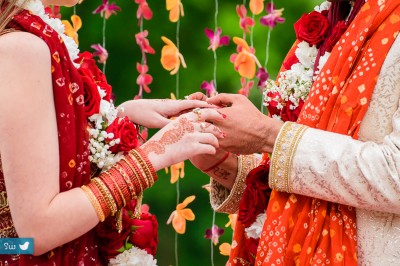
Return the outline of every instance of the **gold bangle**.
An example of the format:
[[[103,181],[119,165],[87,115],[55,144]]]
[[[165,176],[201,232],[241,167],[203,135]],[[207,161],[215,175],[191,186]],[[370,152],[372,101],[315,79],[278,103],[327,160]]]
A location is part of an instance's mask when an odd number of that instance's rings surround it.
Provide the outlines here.
[[[111,216],[114,216],[117,211],[117,206],[115,201],[110,192],[101,179],[97,178],[93,178],[92,180],[98,187],[100,191],[103,195],[106,200],[107,204],[111,211]]]
[[[130,178],[129,177],[119,164],[116,164],[109,170],[113,169],[113,171],[117,171],[117,174],[119,171],[119,173],[122,177],[126,183],[132,199],[137,197],[135,189],[133,184],[132,183]]]
[[[101,207],[99,202],[93,193],[87,186],[84,185],[80,187],[84,192],[88,198],[94,208],[96,213],[98,217],[100,222],[102,222],[105,220],[105,216],[103,211]]]
[[[133,152],[132,151],[131,155],[134,162],[136,163],[137,169],[140,173],[146,184],[146,188],[150,187],[150,182],[149,177],[151,177],[151,175],[147,175],[150,173],[146,173],[146,167],[143,161],[139,160]]]
[[[134,149],[134,150],[131,151],[131,153],[140,164],[146,173],[146,175],[148,178],[150,182],[150,183],[149,187],[153,185],[157,179],[157,175],[150,162],[146,156],[139,150]]]

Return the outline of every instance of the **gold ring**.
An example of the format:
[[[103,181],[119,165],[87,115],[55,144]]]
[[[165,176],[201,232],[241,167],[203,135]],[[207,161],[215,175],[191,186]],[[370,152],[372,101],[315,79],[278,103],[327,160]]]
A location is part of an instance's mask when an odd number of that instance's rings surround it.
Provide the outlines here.
[[[201,121],[201,108],[195,108],[192,112],[196,114],[198,118],[198,121]]]

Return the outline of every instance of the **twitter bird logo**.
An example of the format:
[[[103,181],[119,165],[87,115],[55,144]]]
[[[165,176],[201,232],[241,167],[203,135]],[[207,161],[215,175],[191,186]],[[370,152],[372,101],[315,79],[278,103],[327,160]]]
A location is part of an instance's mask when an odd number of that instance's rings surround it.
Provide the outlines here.
[[[28,241],[26,242],[25,243],[21,245],[22,244],[19,244],[19,248],[23,251],[25,251],[29,248],[29,244],[30,244]]]

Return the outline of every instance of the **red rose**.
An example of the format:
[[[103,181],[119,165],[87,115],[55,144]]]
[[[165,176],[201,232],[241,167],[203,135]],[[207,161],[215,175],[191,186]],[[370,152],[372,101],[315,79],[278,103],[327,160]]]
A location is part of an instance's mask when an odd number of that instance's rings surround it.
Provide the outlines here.
[[[246,179],[246,188],[245,190],[239,206],[239,211],[238,220],[246,227],[250,226],[255,220],[258,214],[264,212],[267,207],[271,191],[271,190],[268,184],[269,164],[265,165],[261,165],[251,171],[248,175]]]
[[[347,30],[348,26],[345,21],[339,21],[341,22],[337,23],[333,29],[332,33],[326,42],[326,50],[327,52],[331,52],[333,48],[339,40],[340,38],[346,30]]]
[[[129,151],[133,149],[138,146],[138,133],[135,124],[130,121],[127,116],[123,118],[116,118],[113,123],[106,128],[106,132],[114,134],[114,139],[120,139],[120,142],[109,149],[111,152],[116,153],[120,151]],[[113,139],[108,139],[110,141]]]
[[[322,14],[316,11],[314,11],[308,14],[304,14],[294,25],[295,30],[297,39],[301,41],[305,41],[312,45],[319,45],[324,39],[329,26],[329,22],[327,18]]]
[[[285,103],[287,104],[284,106],[283,107],[281,111],[281,117],[284,122],[288,121],[292,122],[296,122],[303,106],[304,105],[304,101],[300,99],[299,102],[299,104],[297,108],[293,110],[290,109],[290,105],[293,104],[289,101]]]
[[[91,76],[95,81],[96,84],[106,92],[106,96],[104,98],[105,100],[110,101],[111,96],[112,92],[112,88],[107,82],[106,78],[104,74],[98,67],[95,60],[93,59],[93,55],[86,51],[80,54],[79,53],[79,58],[75,60],[75,62],[80,64],[80,68],[85,69],[91,72]]]
[[[280,114],[280,110],[277,107],[279,103],[278,100],[273,100],[269,102],[267,108],[270,116],[274,115],[278,115]],[[280,99],[280,94],[277,92],[268,92],[267,96],[268,95],[272,99],[276,99],[276,98]]]
[[[135,219],[130,222],[133,227],[133,231],[130,236],[129,240],[133,245],[145,250],[150,254],[154,256],[156,254],[158,241],[158,224],[155,216],[149,213],[142,213],[141,218],[139,219]]]
[[[97,88],[97,86],[94,80],[91,75],[90,71],[86,69],[79,68],[78,71],[80,74],[83,82],[84,90],[84,96],[85,112],[87,117],[89,117],[94,114],[99,113],[100,107],[101,97]]]
[[[118,250],[124,247],[126,239],[128,238],[130,233],[131,233],[131,229],[128,223],[123,219],[123,228],[121,232],[122,233],[118,233],[116,226],[116,218],[110,216],[103,222],[98,224],[96,228],[97,237],[99,245],[99,252],[104,260],[108,260],[115,257],[120,253]]]

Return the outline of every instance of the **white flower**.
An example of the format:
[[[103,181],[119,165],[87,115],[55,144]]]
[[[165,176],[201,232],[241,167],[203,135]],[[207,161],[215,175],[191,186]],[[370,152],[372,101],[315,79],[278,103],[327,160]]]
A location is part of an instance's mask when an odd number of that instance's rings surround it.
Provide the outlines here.
[[[330,8],[331,4],[331,2],[326,1],[324,2],[320,5],[318,7],[318,5],[313,9],[316,11],[321,13],[322,11],[327,10]]]
[[[109,266],[157,266],[157,260],[154,259],[152,255],[149,254],[145,251],[141,249],[135,248],[137,247],[132,247],[131,249],[127,250],[120,254],[114,259],[109,260]]]
[[[248,237],[256,239],[260,238],[264,222],[265,222],[265,213],[262,213],[258,215],[254,223],[247,228],[245,228],[245,231]]]
[[[326,63],[330,55],[330,53],[329,52],[325,52],[325,54],[324,55],[320,57],[319,62],[318,68],[315,74],[316,75],[320,74],[319,73],[322,69]]]
[[[305,68],[312,69],[314,68],[315,61],[318,51],[318,50],[315,45],[311,46],[305,41],[303,41],[298,44],[298,47],[295,52],[296,57],[298,58],[300,62]]]

